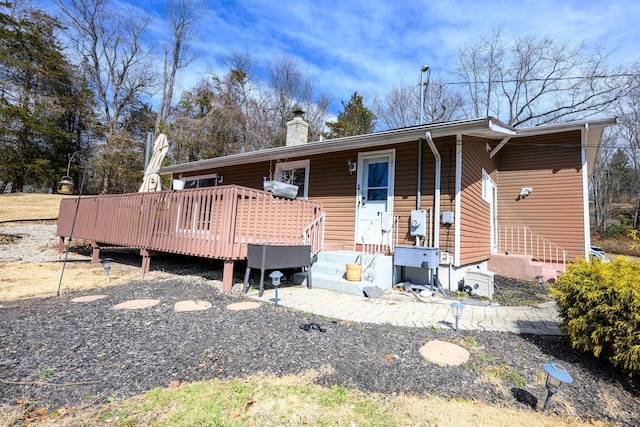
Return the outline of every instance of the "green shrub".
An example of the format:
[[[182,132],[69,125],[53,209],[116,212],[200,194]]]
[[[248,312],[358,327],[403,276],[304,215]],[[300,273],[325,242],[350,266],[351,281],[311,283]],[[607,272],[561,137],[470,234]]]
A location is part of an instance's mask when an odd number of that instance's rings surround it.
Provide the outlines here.
[[[605,238],[615,238],[621,236],[626,236],[633,228],[628,220],[624,220],[619,223],[610,225],[606,229],[601,235]]]
[[[631,261],[624,257],[619,257],[610,263],[580,261],[570,265],[567,271],[561,275],[551,291],[556,302],[562,322],[561,327],[570,339],[573,347],[579,350],[592,353],[596,357],[609,360],[614,366],[621,368],[632,375],[640,373],[640,280],[640,262]]]

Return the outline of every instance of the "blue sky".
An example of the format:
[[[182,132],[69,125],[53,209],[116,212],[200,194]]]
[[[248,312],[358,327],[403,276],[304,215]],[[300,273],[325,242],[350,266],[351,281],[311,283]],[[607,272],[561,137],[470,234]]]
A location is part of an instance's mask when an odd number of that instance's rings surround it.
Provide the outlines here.
[[[582,41],[601,43],[614,52],[612,63],[636,62],[639,58],[640,38],[640,2],[615,0],[605,2],[592,0],[574,1],[542,0],[532,1],[422,0],[379,0],[313,1],[208,0],[208,11],[199,23],[197,48],[201,57],[180,75],[177,92],[188,89],[210,71],[222,72],[219,57],[235,50],[249,51],[256,60],[261,61],[283,54],[291,55],[299,60],[301,70],[313,77],[320,89],[334,99],[333,112],[357,90],[369,100],[395,86],[419,82],[421,65],[428,64],[432,72],[441,75],[446,82],[458,48],[500,27],[507,38],[529,35],[549,35],[557,41],[576,45]],[[162,33],[168,26],[163,20],[162,2],[150,0],[117,0],[122,3],[141,9],[152,16],[151,29],[156,32],[158,39],[166,38]]]

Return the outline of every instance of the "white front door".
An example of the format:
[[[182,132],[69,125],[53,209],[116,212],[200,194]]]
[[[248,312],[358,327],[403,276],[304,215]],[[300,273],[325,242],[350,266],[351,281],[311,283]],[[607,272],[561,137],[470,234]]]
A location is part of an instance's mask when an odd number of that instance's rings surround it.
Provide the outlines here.
[[[383,233],[383,223],[385,216],[393,213],[394,177],[394,165],[395,149],[377,152],[359,154],[358,165],[357,205],[356,214],[356,244],[387,244],[388,233]]]

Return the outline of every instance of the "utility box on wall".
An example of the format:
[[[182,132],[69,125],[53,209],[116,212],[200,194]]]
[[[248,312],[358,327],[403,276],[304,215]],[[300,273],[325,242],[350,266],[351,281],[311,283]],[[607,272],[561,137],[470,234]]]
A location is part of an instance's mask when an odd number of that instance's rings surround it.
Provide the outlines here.
[[[442,213],[442,224],[453,224],[454,222],[454,212],[452,211],[445,211],[443,212]]]
[[[412,210],[410,220],[410,234],[413,236],[426,236],[426,210]]]

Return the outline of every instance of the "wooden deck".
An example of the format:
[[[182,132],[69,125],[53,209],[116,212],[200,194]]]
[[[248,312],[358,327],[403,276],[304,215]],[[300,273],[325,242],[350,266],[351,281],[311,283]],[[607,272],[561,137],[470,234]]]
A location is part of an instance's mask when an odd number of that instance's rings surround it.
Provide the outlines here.
[[[60,205],[57,233],[60,237],[60,250],[64,249],[64,239],[72,234],[73,239],[90,240],[94,248],[93,261],[98,262],[100,245],[113,245],[140,249],[143,274],[149,270],[150,256],[155,251],[224,260],[223,290],[231,291],[234,262],[247,258],[247,244],[254,243],[273,245],[310,245],[314,254],[323,249],[324,215],[321,203],[305,200],[291,200],[274,197],[271,193],[235,185],[224,186],[188,190],[125,194],[63,199]]]

